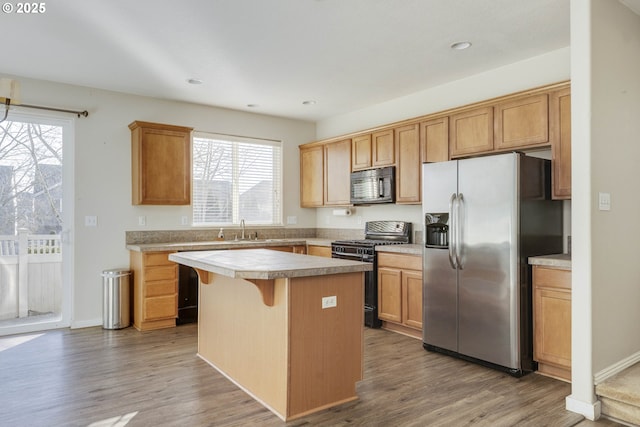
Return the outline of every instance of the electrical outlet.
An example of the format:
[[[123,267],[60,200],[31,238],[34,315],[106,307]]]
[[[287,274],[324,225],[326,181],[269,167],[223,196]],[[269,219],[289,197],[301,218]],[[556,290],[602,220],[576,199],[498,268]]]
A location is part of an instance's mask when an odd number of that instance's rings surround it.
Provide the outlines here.
[[[97,227],[97,216],[85,216],[85,226],[88,227]]]
[[[141,226],[146,226],[146,216],[138,216],[138,225]]]
[[[184,215],[182,216],[181,217],[181,225],[189,225],[189,221],[188,216]]]
[[[337,305],[337,296],[328,296],[322,298],[322,308],[324,309],[334,307],[338,306]]]
[[[297,224],[297,216],[287,216],[287,224]]]

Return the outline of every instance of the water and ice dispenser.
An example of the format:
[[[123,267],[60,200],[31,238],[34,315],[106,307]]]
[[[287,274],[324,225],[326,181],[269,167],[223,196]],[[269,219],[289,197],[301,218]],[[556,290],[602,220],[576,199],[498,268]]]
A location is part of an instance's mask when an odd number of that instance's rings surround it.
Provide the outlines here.
[[[425,216],[425,245],[428,247],[434,247],[447,248],[449,243],[449,213],[427,213]]]

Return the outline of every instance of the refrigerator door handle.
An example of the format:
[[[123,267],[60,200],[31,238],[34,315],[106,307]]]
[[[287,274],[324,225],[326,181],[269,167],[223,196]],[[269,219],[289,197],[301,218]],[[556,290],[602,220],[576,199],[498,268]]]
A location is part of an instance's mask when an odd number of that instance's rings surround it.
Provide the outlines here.
[[[463,194],[459,193],[456,199],[456,217],[455,221],[456,225],[456,236],[455,252],[456,264],[461,271],[464,268],[463,263],[462,245],[463,237],[463,228],[464,220],[463,216],[464,212],[464,201]]]
[[[450,223],[449,234],[450,232],[449,240],[448,255],[450,264],[453,269],[457,269],[456,258],[455,254],[456,250],[455,240],[456,241],[455,235],[456,233],[456,224],[455,217],[457,196],[454,192],[450,197],[449,206],[449,217],[451,224]]]

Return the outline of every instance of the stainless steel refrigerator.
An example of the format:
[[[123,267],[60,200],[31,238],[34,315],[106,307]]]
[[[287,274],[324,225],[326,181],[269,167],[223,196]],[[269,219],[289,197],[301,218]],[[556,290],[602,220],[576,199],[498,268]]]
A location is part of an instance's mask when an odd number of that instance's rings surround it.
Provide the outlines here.
[[[442,352],[503,370],[517,377],[536,368],[533,359],[531,270],[526,257],[562,252],[562,201],[551,201],[550,161],[515,153],[504,154],[438,163],[423,164],[422,192],[425,244],[423,255],[423,347],[428,350]]]

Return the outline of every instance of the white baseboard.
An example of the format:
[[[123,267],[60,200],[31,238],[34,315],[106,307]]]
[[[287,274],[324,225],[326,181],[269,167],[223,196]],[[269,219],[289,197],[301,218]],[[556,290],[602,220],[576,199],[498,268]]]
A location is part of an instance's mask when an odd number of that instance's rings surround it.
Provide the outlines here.
[[[603,382],[607,379],[631,366],[639,362],[640,362],[640,351],[598,372],[594,374],[594,380],[595,386]]]
[[[586,418],[592,421],[596,420],[600,417],[601,413],[601,402],[597,401],[593,403],[584,402],[573,398],[572,395],[566,397],[565,402],[565,408],[570,411],[576,413],[583,415]]]
[[[102,318],[97,318],[99,319],[94,319],[79,321],[72,321],[70,329],[77,329],[90,327],[101,326],[103,323]]]

